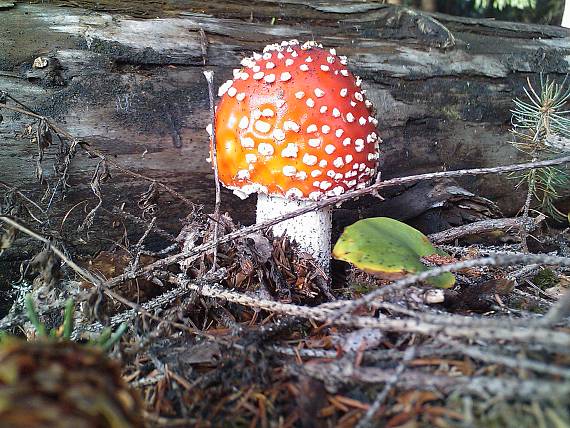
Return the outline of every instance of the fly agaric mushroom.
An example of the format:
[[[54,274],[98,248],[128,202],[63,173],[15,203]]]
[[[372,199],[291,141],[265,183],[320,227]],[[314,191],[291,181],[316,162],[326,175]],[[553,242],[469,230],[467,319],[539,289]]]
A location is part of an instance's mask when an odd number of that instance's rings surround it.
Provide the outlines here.
[[[360,78],[353,75],[346,67],[346,57],[337,56],[334,49],[326,50],[319,44],[310,41],[301,46],[297,40],[265,46],[262,54],[254,53],[253,57],[242,60],[243,68],[234,70],[234,78],[224,83],[219,89],[220,102],[217,108],[215,120],[218,172],[220,181],[242,199],[254,192],[258,192],[257,223],[277,217],[322,199],[364,187],[375,174],[378,158],[377,120],[373,116],[372,103],[365,97]],[[331,208],[327,207],[277,224],[271,229],[276,237],[286,234],[298,244],[301,249],[311,254],[327,274],[330,258]]]

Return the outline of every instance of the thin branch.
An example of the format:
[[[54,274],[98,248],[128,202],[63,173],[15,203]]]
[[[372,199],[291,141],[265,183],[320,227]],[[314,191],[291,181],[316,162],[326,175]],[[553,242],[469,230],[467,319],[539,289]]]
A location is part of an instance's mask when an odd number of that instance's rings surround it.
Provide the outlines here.
[[[477,339],[489,339],[509,341],[519,341],[556,347],[561,352],[570,352],[570,334],[532,324],[526,328],[505,324],[505,327],[489,327],[476,322],[471,325],[465,324],[449,325],[437,323],[437,316],[433,315],[432,322],[415,319],[395,319],[345,315],[325,306],[319,307],[307,307],[251,297],[242,293],[228,290],[215,284],[195,284],[182,275],[176,276],[169,274],[166,279],[186,289],[195,291],[202,295],[225,300],[252,307],[314,320],[352,327],[361,327],[378,328],[390,331],[417,333],[432,336],[443,334],[450,337]],[[518,262],[554,264],[570,267],[570,259],[561,257],[527,254],[500,255],[453,264],[454,268],[504,264]],[[102,287],[105,294],[149,318],[164,322],[161,318],[157,317],[140,305],[136,304],[109,290],[92,274],[78,266],[55,247],[51,246],[55,254],[80,275],[97,285]],[[48,240],[16,222],[10,218],[2,216],[0,220],[12,225],[27,234],[49,245]],[[449,271],[451,264],[411,277],[416,280],[433,276],[436,270]],[[196,332],[182,324],[165,321],[179,329]],[[374,300],[374,292],[364,296],[364,302]],[[347,307],[352,305],[351,301],[346,303]]]
[[[374,417],[386,399],[390,391],[397,382],[404,370],[415,355],[415,347],[413,346],[407,349],[402,360],[391,376],[386,382],[382,390],[378,395],[373,403],[356,425],[356,428],[364,428],[372,426]]]
[[[430,241],[436,244],[453,241],[462,237],[472,235],[498,230],[505,230],[525,228],[525,229],[537,227],[535,226],[546,217],[542,216],[535,219],[527,219],[527,221],[523,218],[509,218],[484,220],[452,228],[436,233],[429,235]]]
[[[207,284],[200,287],[194,285],[182,275],[178,276],[170,275],[168,281],[183,287],[191,289],[204,296],[224,300],[242,305],[288,315],[344,326],[378,328],[389,331],[416,333],[432,336],[442,334],[452,337],[478,339],[488,339],[525,342],[557,347],[560,352],[570,352],[570,334],[540,327],[535,324],[528,327],[528,322],[524,324],[505,321],[501,325],[490,328],[479,320],[469,323],[467,317],[460,323],[454,324],[448,322],[448,316],[442,316],[442,323],[438,322],[437,315],[433,315],[430,321],[413,318],[406,319],[376,318],[362,316],[344,315],[338,316],[338,312],[323,306],[311,307],[282,303],[271,300],[253,297],[237,292],[228,290],[216,284]],[[555,256],[550,262],[561,259]],[[566,262],[570,267],[570,258]],[[348,306],[351,302],[345,302]]]
[[[446,393],[459,392],[476,394],[482,397],[498,396],[502,399],[516,398],[529,399],[536,399],[567,396],[570,392],[570,382],[558,382],[535,379],[528,380],[523,379],[483,376],[454,376],[434,375],[418,370],[408,370],[400,374],[397,385],[404,388],[412,388],[416,390],[436,389]],[[298,369],[308,375],[334,385],[351,383],[374,384],[388,382],[393,376],[395,370],[390,370],[374,367],[356,367],[352,365],[335,363],[307,364]]]
[[[201,52],[203,61],[203,65],[206,66],[207,65],[208,57],[208,48],[209,42],[206,34],[203,28],[201,26],[199,29],[200,38]]]
[[[108,289],[103,285],[101,280],[96,277],[89,271],[80,267],[49,241],[49,240],[24,226],[11,218],[6,216],[0,216],[0,220],[16,228],[27,235],[44,243],[66,264],[79,275],[86,280],[90,282],[97,287],[101,287],[105,295],[125,305],[130,308],[136,313],[141,314],[151,319],[161,322],[166,322],[174,327],[184,331],[196,333],[194,330],[182,324],[165,320],[153,314],[143,306],[135,303]],[[62,305],[58,305],[58,308],[50,308],[53,309],[60,309]],[[172,298],[167,301],[172,301]]]
[[[145,219],[141,218],[119,208],[115,207],[110,211],[103,207],[102,210],[107,212],[124,218],[133,222],[142,227],[146,227],[149,222]],[[169,241],[175,241],[176,238],[168,232],[154,225],[152,231],[163,238],[167,239]]]
[[[439,275],[446,272],[456,271],[461,269],[482,266],[487,266],[506,265],[518,263],[522,263],[529,264],[534,263],[549,264],[570,267],[570,258],[545,255],[543,254],[495,254],[488,257],[462,261],[434,268],[416,275],[410,275],[389,285],[377,289],[357,299],[347,302],[338,309],[335,316],[338,317],[352,311],[360,306],[366,305],[371,303],[375,300],[390,293],[404,288],[416,283],[421,282]]]
[[[215,129],[216,124],[215,121],[215,107],[213,87],[213,72],[209,70],[205,70],[203,73],[208,84],[208,90],[210,107],[211,125],[212,129],[211,136],[211,161],[213,165],[214,172],[215,190],[214,224],[213,239],[213,258],[212,269],[215,270],[217,266],[218,235],[219,229],[221,194],[217,157],[217,149]]]
[[[58,248],[52,244],[50,240],[40,235],[21,224],[12,218],[7,216],[0,216],[0,221],[1,221],[17,229],[33,238],[42,242],[48,246],[59,258],[81,277],[94,284],[98,284],[102,282],[88,271],[82,268],[69,258]]]
[[[529,218],[529,213],[532,200],[533,190],[535,183],[535,177],[529,180],[526,198],[524,203],[523,210],[522,220],[523,224],[527,222]],[[528,236],[528,232],[525,227],[519,230],[523,251],[528,253],[528,245],[527,240]],[[536,158],[533,158],[533,161],[536,161]]]
[[[114,298],[118,296],[117,300],[131,308],[110,318],[109,322],[109,326],[114,327],[125,322],[130,322],[137,316],[141,314],[160,322],[164,322],[178,329],[195,334],[197,333],[194,329],[179,323],[169,321],[156,316],[152,312],[158,309],[166,306],[192,292],[192,288],[176,288],[160,295],[140,305],[126,299],[111,292],[111,296]],[[223,269],[219,269],[215,274],[208,274],[203,278],[192,281],[193,285],[199,288],[207,284],[220,280],[225,273]],[[101,323],[96,322],[88,326],[83,327],[77,326],[74,335],[75,339],[81,332],[99,333],[104,327]]]
[[[128,270],[136,270],[140,261],[141,256],[143,253],[144,247],[143,249],[143,244],[145,240],[153,229],[157,219],[157,217],[153,217],[147,227],[143,234],[137,243],[134,247],[134,251],[136,251],[134,259],[129,265]]]
[[[57,125],[48,118],[25,109],[17,107],[0,104],[0,109],[5,109],[17,112],[46,122],[53,131],[70,141],[75,141],[91,156],[100,158],[117,169],[126,174],[145,181],[154,182],[165,191],[180,200],[188,206],[194,208],[195,204],[190,200],[169,186],[157,180],[135,172],[124,167],[110,157],[108,157],[100,151],[92,147],[84,141],[79,140]]]
[[[559,376],[570,380],[570,369],[558,366],[551,362],[545,363],[524,358],[522,356],[512,357],[506,355],[502,355],[496,352],[491,352],[487,349],[483,350],[481,347],[469,346],[465,344],[451,339],[447,337],[439,337],[435,339],[445,345],[450,346],[458,352],[468,356],[474,359],[489,363],[499,364],[517,370],[529,370],[554,376]]]
[[[30,112],[37,115],[37,113],[28,106],[24,104],[17,99],[12,96],[8,93],[4,91],[0,91],[0,95],[5,95],[6,98],[9,99],[18,105],[22,108],[25,109]],[[6,107],[6,105],[5,104],[1,105],[0,103],[0,107]]]
[[[317,358],[331,360],[339,358],[338,350],[334,349],[306,348],[300,348],[292,346],[288,347],[276,345],[270,345],[267,349],[279,354],[296,357],[300,356],[303,358],[313,359]],[[367,350],[363,354],[363,362],[376,363],[386,361],[394,361],[401,360],[404,356],[406,351],[402,351],[393,349],[383,349]],[[437,347],[433,344],[429,345],[416,345],[415,357],[451,356],[456,353],[454,349],[437,344]]]
[[[561,164],[570,163],[570,156],[534,163],[518,164],[489,168],[477,168],[415,175],[383,181],[362,189],[351,191],[339,196],[319,201],[273,219],[237,230],[219,238],[218,245],[226,243],[231,241],[268,228],[274,225],[309,212],[333,205],[374,192],[380,189],[397,186],[423,180],[432,180],[447,177],[456,177],[470,175],[481,175],[497,173],[504,173]],[[205,252],[211,250],[214,246],[212,242],[208,242],[193,248],[189,251],[171,256],[150,264],[134,273],[136,276],[146,274],[157,268],[163,268],[184,259],[189,263],[198,258]],[[111,287],[134,277],[127,275],[121,275],[107,281],[106,286]]]
[[[1,180],[0,181],[0,185],[8,190],[13,192],[15,193],[21,198],[28,203],[32,205],[44,215],[46,214],[46,211],[40,206],[37,203],[30,199],[15,187],[8,184]]]

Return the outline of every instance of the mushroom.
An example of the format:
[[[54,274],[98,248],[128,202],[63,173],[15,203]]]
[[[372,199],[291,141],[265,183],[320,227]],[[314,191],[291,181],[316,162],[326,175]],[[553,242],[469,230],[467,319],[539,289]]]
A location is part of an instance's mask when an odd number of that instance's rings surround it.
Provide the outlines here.
[[[364,187],[375,174],[378,160],[378,139],[372,105],[361,88],[361,80],[348,70],[346,57],[336,55],[335,49],[326,50],[318,43],[308,42],[301,45],[296,39],[266,46],[262,54],[254,53],[253,57],[242,60],[243,68],[234,70],[232,79],[220,86],[218,94],[221,98],[216,112],[215,127],[219,180],[241,198],[258,192],[257,223],[274,218],[319,200]],[[330,260],[331,242],[331,208],[327,207],[277,224],[272,229],[274,236],[286,234],[304,251],[310,253],[327,274]]]

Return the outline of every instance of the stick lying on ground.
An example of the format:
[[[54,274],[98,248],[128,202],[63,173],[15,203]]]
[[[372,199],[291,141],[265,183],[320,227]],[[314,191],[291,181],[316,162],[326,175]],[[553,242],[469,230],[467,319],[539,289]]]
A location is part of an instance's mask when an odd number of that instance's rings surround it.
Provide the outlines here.
[[[240,229],[236,231],[220,237],[217,241],[217,246],[268,228],[278,223],[301,215],[316,209],[338,204],[379,190],[383,188],[391,187],[423,180],[432,180],[445,177],[457,177],[469,175],[481,175],[497,173],[506,173],[541,167],[570,163],[570,156],[545,161],[488,168],[482,168],[422,174],[388,180],[376,183],[366,188],[353,191],[309,205],[274,219]],[[111,288],[127,280],[150,273],[155,269],[162,269],[171,264],[187,259],[188,263],[200,257],[206,252],[214,248],[215,243],[209,242],[195,247],[189,252],[182,253],[167,257],[140,269],[136,272],[120,275],[105,282],[106,287]]]

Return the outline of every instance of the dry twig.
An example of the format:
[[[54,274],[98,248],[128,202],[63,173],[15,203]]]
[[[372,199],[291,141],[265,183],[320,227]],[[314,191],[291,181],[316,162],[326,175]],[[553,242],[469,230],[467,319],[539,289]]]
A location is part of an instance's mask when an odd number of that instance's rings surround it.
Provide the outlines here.
[[[89,155],[99,158],[124,173],[131,176],[142,180],[156,183],[161,188],[165,191],[178,199],[188,206],[194,209],[195,205],[192,201],[187,198],[169,186],[157,180],[135,172],[124,167],[110,157],[108,157],[98,150],[92,147],[86,142],[78,140],[62,128],[47,118],[41,115],[32,112],[26,108],[22,108],[0,104],[0,109],[5,109],[17,112],[45,122],[53,131],[69,141],[79,144]]]
[[[486,349],[481,348],[464,344],[446,337],[438,337],[437,340],[443,344],[450,346],[458,352],[475,359],[489,363],[499,364],[517,370],[529,370],[549,375],[562,377],[566,379],[570,379],[570,369],[557,366],[552,363],[545,363],[525,358],[521,355],[517,356],[516,358],[494,352],[490,352]]]
[[[534,163],[520,164],[489,168],[482,168],[422,174],[388,180],[374,184],[366,188],[348,192],[342,195],[323,200],[270,220],[240,229],[219,238],[217,244],[220,245],[231,241],[268,228],[278,223],[327,206],[338,204],[351,199],[356,198],[383,188],[401,185],[423,180],[431,180],[444,177],[456,177],[468,175],[480,175],[496,173],[503,173],[523,170],[531,168],[538,168],[550,165],[558,165],[570,162],[570,156],[562,158]],[[193,248],[190,252],[181,253],[163,259],[148,265],[134,273],[121,275],[107,281],[105,285],[111,288],[133,277],[146,274],[156,269],[160,269],[183,260],[190,263],[200,257],[207,251],[211,250],[215,246],[211,241]]]
[[[338,312],[323,305],[316,307],[308,307],[277,302],[270,300],[253,297],[237,292],[228,290],[216,284],[208,284],[198,287],[192,284],[182,276],[177,277],[171,274],[169,281],[196,291],[205,296],[225,300],[247,306],[293,316],[350,327],[367,328],[377,328],[389,331],[416,333],[432,336],[443,335],[460,338],[498,340],[533,343],[554,347],[561,352],[570,352],[570,334],[533,325],[528,326],[528,322],[502,322],[502,328],[494,319],[492,328],[481,319],[472,320],[467,317],[457,317],[463,320],[455,325],[449,322],[448,317],[441,316],[441,323],[437,315],[431,315],[430,320],[426,320],[414,318],[404,319],[396,319],[384,317],[376,318],[343,314],[339,316]],[[552,262],[562,258],[554,257],[548,261]],[[570,260],[566,261],[570,267]],[[501,260],[506,263],[505,259]]]
[[[364,428],[372,426],[374,416],[378,411],[386,399],[387,395],[397,382],[407,365],[415,356],[415,347],[412,346],[407,349],[402,360],[389,379],[385,383],[384,387],[364,415],[359,421],[356,426],[356,428]]]
[[[397,386],[422,390],[431,390],[435,389],[445,393],[469,393],[485,398],[492,396],[499,396],[502,400],[514,398],[528,400],[536,400],[554,397],[563,397],[570,394],[570,382],[563,383],[539,379],[529,380],[513,378],[484,376],[451,376],[435,375],[418,370],[408,370],[400,374]],[[307,364],[302,367],[302,372],[321,380],[328,386],[329,390],[333,390],[344,384],[357,382],[363,384],[370,384],[385,383],[394,377],[395,370],[372,367],[357,367],[341,361],[327,364]]]
[[[16,188],[8,184],[1,180],[0,181],[0,185],[9,191],[15,193],[26,202],[30,204],[39,211],[42,215],[46,215],[46,211],[40,206],[37,203],[30,199],[20,191]],[[33,218],[37,221],[40,221],[35,218]]]
[[[91,273],[77,265],[74,261],[68,258],[60,249],[53,245],[51,241],[28,228],[24,226],[12,218],[7,216],[0,216],[0,221],[1,221],[17,229],[31,237],[46,244],[58,257],[82,278],[94,284],[100,283],[100,280]]]
[[[211,134],[211,161],[213,165],[215,186],[215,197],[213,243],[213,256],[212,269],[215,270],[217,266],[218,238],[220,215],[221,193],[217,160],[217,150],[215,130],[215,107],[213,87],[213,72],[206,69],[203,73],[207,81],[210,107],[211,125],[212,129]]]
[[[546,217],[540,216],[535,219],[528,219],[526,224],[524,218],[509,218],[484,220],[448,229],[442,232],[434,233],[429,236],[431,242],[438,244],[455,240],[465,236],[474,235],[497,230],[502,230],[519,229],[523,227],[527,229],[527,230],[536,228],[541,221]]]
[[[393,284],[374,291],[354,301],[329,303],[314,308],[282,303],[248,296],[242,293],[227,290],[217,285],[206,284],[196,285],[183,276],[168,275],[168,280],[182,288],[195,291],[205,296],[223,299],[247,306],[319,321],[354,327],[380,328],[391,331],[412,332],[428,335],[437,335],[442,334],[452,337],[462,337],[474,339],[490,339],[512,341],[533,342],[560,348],[562,352],[570,350],[570,334],[544,329],[536,325],[526,329],[524,324],[505,324],[505,327],[495,326],[491,329],[479,320],[469,320],[466,316],[463,322],[450,326],[443,316],[440,323],[438,316],[432,314],[429,320],[415,319],[403,319],[373,318],[346,314],[358,306],[373,302],[377,298],[443,272],[469,267],[491,265],[502,265],[520,262],[554,264],[570,267],[570,259],[561,257],[529,254],[508,255],[496,255],[485,258],[465,261],[436,268],[418,275],[410,276]],[[161,320],[143,307],[130,301],[106,288],[100,280],[68,259],[61,251],[52,246],[54,251],[63,261],[84,278],[102,288],[105,294],[152,319]],[[4,221],[35,238],[49,244],[48,240],[7,217],[0,217]],[[188,330],[186,326],[179,326],[172,323],[176,327]]]
[[[547,264],[570,267],[570,258],[551,256],[543,254],[495,254],[488,257],[462,261],[437,267],[425,272],[415,275],[410,275],[389,285],[375,290],[359,298],[346,303],[340,307],[335,315],[337,317],[347,313],[361,306],[372,303],[375,300],[390,293],[419,282],[421,282],[446,272],[456,271],[461,269],[482,266],[493,266],[506,265],[518,263],[536,263]]]

